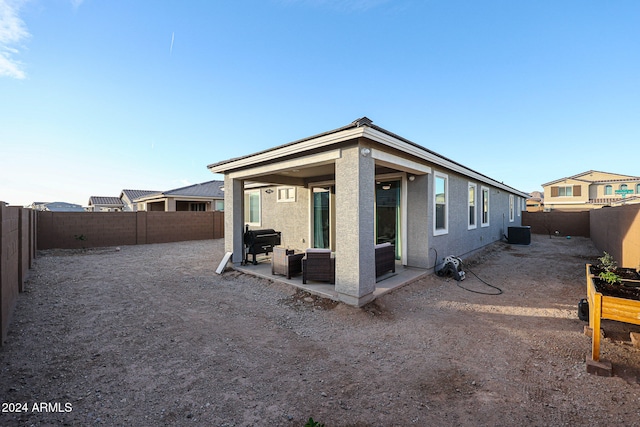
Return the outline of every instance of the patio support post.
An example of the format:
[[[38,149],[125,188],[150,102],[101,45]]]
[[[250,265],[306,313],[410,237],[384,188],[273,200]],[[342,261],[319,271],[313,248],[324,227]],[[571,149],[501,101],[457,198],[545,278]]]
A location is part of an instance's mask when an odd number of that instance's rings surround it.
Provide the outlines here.
[[[231,178],[230,176],[225,174],[224,182],[225,196],[224,221],[225,247],[225,252],[232,252],[232,263],[237,264],[242,263],[244,256],[243,244],[244,224],[244,184],[243,180]]]
[[[341,158],[336,160],[335,166],[336,204],[336,291],[340,300],[350,305],[361,306],[373,300],[373,293],[375,289],[374,212],[375,190],[375,165],[369,149],[361,146],[343,149]]]

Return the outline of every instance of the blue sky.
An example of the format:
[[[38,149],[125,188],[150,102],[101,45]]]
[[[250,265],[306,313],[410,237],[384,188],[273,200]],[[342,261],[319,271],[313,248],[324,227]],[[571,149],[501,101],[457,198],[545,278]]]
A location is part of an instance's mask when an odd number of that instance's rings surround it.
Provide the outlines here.
[[[365,115],[378,125],[524,192],[541,190],[540,184],[592,169],[640,176],[636,153],[640,130],[640,1],[556,0],[552,1],[364,0],[202,0],[198,1],[130,0],[0,0],[0,200],[20,205],[38,201],[64,201],[86,205],[90,196],[118,196],[122,189],[166,190],[222,177],[209,173],[207,164],[251,153],[342,126]]]

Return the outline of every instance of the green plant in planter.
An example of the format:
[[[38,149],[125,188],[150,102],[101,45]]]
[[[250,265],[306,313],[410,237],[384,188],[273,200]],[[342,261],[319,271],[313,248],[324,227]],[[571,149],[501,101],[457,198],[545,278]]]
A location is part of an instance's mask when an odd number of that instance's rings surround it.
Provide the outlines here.
[[[608,283],[613,285],[621,283],[621,277],[616,274],[612,271],[604,271],[599,274],[598,277]]]
[[[611,272],[617,269],[617,263],[611,255],[605,251],[603,256],[597,259],[600,261],[599,267],[603,269],[607,272]]]

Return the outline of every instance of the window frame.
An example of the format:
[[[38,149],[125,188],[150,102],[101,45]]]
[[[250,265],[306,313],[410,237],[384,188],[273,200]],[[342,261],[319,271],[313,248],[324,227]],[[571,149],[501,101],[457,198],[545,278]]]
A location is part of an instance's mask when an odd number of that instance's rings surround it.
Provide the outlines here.
[[[469,181],[468,186],[468,210],[467,226],[468,230],[477,229],[478,217],[478,197],[477,184]],[[471,189],[473,189],[473,199],[472,201]],[[470,222],[473,218],[473,224]]]
[[[605,185],[604,187],[604,191],[603,195],[607,196],[609,195],[613,195],[613,186],[611,185]]]
[[[244,190],[244,195],[245,199],[243,216],[245,224],[252,226],[259,226],[261,225],[262,191],[259,189]],[[257,208],[258,216],[258,222],[250,222],[251,216],[251,205],[250,207],[252,193],[258,193],[258,210]]]
[[[490,199],[490,187],[481,186],[481,203],[482,207],[481,222],[481,227],[490,227],[490,210],[491,206]],[[485,203],[486,205],[486,222],[485,219]],[[485,201],[485,192],[486,194],[486,204]]]
[[[509,194],[509,222],[514,222],[515,220],[515,198],[513,194]]]
[[[292,186],[282,186],[276,188],[277,202],[280,203],[288,203],[296,201],[297,194],[296,187]],[[282,196],[283,192],[286,196],[284,197]]]
[[[448,215],[449,211],[448,206],[448,198],[449,193],[448,188],[449,181],[448,179],[448,175],[440,172],[434,172],[433,185],[433,232],[434,236],[443,235],[448,234],[448,224],[449,226]],[[437,199],[438,195],[437,191],[438,181],[440,179],[444,180],[444,203],[437,203]],[[439,205],[444,205],[444,227],[438,228],[437,224],[438,208]]]

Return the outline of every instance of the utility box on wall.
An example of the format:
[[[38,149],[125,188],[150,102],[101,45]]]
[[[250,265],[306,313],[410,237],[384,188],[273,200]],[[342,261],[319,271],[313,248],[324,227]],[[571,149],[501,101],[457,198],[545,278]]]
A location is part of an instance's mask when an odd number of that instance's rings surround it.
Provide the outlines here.
[[[529,245],[531,242],[531,226],[520,226],[518,227],[508,227],[508,243],[512,244]]]

